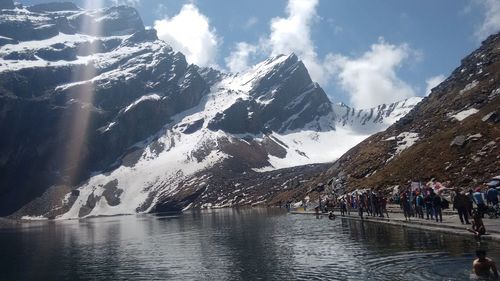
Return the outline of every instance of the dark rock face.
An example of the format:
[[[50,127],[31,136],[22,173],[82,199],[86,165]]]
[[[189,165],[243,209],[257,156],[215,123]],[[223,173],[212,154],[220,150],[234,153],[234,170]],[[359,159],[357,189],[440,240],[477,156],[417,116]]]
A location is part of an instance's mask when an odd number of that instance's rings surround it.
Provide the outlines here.
[[[50,3],[44,3],[26,7],[27,10],[31,12],[41,13],[43,12],[47,12],[68,11],[76,11],[80,10],[74,3],[70,2],[52,2]]]
[[[51,185],[60,184],[72,186],[88,177],[91,172],[108,169],[119,159],[130,164],[135,161],[128,150],[131,146],[153,135],[171,120],[171,116],[196,105],[210,88],[198,72],[198,68],[188,65],[183,55],[175,52],[163,42],[157,41],[156,33],[151,30],[145,30],[136,10],[128,7],[116,7],[72,16],[80,10],[70,2],[30,6],[31,16],[41,21],[21,21],[15,18],[3,18],[2,16],[24,11],[4,10],[0,16],[0,35],[18,40],[37,40],[51,37],[61,32],[61,22],[74,31],[97,35],[114,35],[131,34],[127,39],[107,38],[70,44],[57,43],[47,47],[0,54],[4,59],[24,61],[43,59],[48,63],[42,67],[25,67],[18,70],[0,72],[0,134],[5,137],[0,138],[0,216],[10,214],[41,194]],[[85,63],[73,63],[77,56],[100,54],[113,56],[115,50],[122,58],[112,63],[108,60],[103,64]],[[102,28],[97,34],[80,26],[85,20],[83,16],[95,24],[99,23]],[[72,153],[71,143],[80,138],[85,139],[74,159],[68,156]],[[111,189],[105,200],[117,205],[118,191]],[[88,209],[81,214],[89,214],[97,198],[88,198]],[[135,52],[120,53],[120,48],[135,48]],[[56,15],[51,12],[62,10],[66,16]],[[67,64],[49,64],[66,60]],[[82,135],[75,134],[81,129]],[[121,75],[128,75],[126,79]]]
[[[98,36],[104,36],[121,35],[132,34],[139,31],[143,31],[144,27],[141,19],[137,11],[133,7],[117,6],[89,13],[77,14],[76,16],[69,19],[72,25],[76,26],[77,32],[80,33]]]
[[[88,196],[85,206],[80,209],[79,213],[79,217],[82,217],[88,215],[96,205],[96,201],[100,198],[96,197],[93,193]]]
[[[4,16],[15,15],[15,11],[11,10],[6,11],[4,10],[0,15],[0,36],[11,38],[13,40],[21,41],[36,40],[41,40],[56,36],[59,32],[58,26],[55,23],[55,22],[43,17],[33,16],[37,20],[30,21],[26,21],[16,20],[8,21],[4,19]]]
[[[110,206],[116,206],[120,204],[120,199],[119,197],[123,190],[117,188],[117,186],[118,182],[115,180],[108,183],[103,187],[104,191],[102,195]]]
[[[138,33],[137,37],[144,36],[136,39],[156,39],[156,35],[150,31],[146,32],[141,19],[137,11],[131,7],[121,6],[82,13],[78,7],[72,3],[67,2],[53,3],[41,4],[27,7],[28,12],[12,10],[3,10],[0,14],[0,35],[18,41],[39,40],[48,39],[61,33],[70,34],[78,33],[96,36],[128,35]],[[5,6],[10,6],[6,2]]]
[[[193,208],[200,208],[246,206],[252,206],[256,205],[267,206],[281,206],[291,200],[300,200],[307,195],[308,190],[304,188],[302,183],[314,180],[317,177],[328,167],[328,164],[319,164],[315,165],[307,165],[267,172],[258,173],[250,170],[242,174],[238,168],[226,170],[215,167],[207,171],[202,173],[212,175],[207,181],[200,173],[186,180],[183,184],[183,190],[172,197],[167,197],[158,204],[152,211],[157,212],[177,212],[189,205]],[[232,163],[223,164],[227,167],[232,167],[239,164],[235,161],[227,160]],[[192,179],[202,178],[202,181]]]
[[[308,123],[332,112],[332,106],[327,96],[318,84],[313,83],[304,65],[293,53],[277,66],[275,70],[269,72],[258,80],[251,93],[252,99],[246,100],[239,100],[223,112],[219,113],[209,124],[209,128],[213,130],[221,130],[232,133],[261,133],[263,130],[281,132],[303,128]]]
[[[191,134],[202,128],[202,127],[204,123],[204,119],[199,119],[187,125],[183,131],[184,134]]]

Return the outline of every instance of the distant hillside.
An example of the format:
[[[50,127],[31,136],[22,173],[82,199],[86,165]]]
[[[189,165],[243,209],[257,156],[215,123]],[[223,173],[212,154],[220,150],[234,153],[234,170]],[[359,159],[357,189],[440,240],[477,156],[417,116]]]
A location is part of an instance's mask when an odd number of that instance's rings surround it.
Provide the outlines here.
[[[320,176],[306,185],[311,186],[321,182],[334,182],[349,189],[363,188],[367,187],[383,189],[396,185],[405,185],[411,180],[424,180],[435,178],[441,181],[451,181],[453,186],[467,187],[482,183],[490,177],[500,174],[500,33],[491,36],[483,42],[481,47],[463,59],[460,66],[443,82],[432,90],[431,94],[411,110],[407,115],[383,132],[373,135],[348,151],[325,172]]]

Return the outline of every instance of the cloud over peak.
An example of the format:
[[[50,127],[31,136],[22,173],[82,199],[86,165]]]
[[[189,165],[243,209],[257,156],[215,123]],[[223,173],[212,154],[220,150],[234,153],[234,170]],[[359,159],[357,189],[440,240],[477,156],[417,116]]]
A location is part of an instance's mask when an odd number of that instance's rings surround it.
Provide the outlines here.
[[[490,35],[499,31],[500,31],[500,0],[477,0],[483,7],[485,12],[483,22],[475,32],[474,36],[475,35],[477,39],[482,40],[486,39]]]
[[[209,19],[199,11],[195,5],[191,4],[185,4],[177,15],[154,22],[154,27],[157,31],[158,37],[171,45],[175,50],[180,51],[186,56],[188,62],[202,66],[212,66],[216,65],[217,49],[221,41],[216,32],[215,28],[211,27]]]
[[[367,108],[374,107],[383,103],[390,103],[412,97],[416,95],[414,89],[404,81],[398,77],[397,71],[404,62],[410,58],[412,51],[407,44],[394,45],[386,42],[381,38],[377,43],[371,45],[369,50],[357,58],[351,58],[341,55],[329,55],[327,59],[327,64],[331,71],[335,76],[340,87],[348,93],[350,97],[351,104],[358,108]]]
[[[358,57],[350,57],[340,54],[329,53],[322,56],[317,55],[315,43],[311,37],[313,25],[320,20],[316,10],[318,6],[319,0],[289,0],[285,12],[285,16],[272,18],[269,23],[269,32],[260,37],[256,42],[238,42],[233,45],[231,53],[223,59],[227,69],[232,72],[241,72],[246,70],[259,59],[266,57],[294,53],[303,61],[313,80],[325,86],[334,84],[347,93],[352,105],[359,108],[364,108],[376,106],[382,103],[390,103],[417,95],[414,88],[399,77],[398,72],[401,66],[410,59],[418,60],[419,54],[404,43],[397,45],[386,42],[382,39],[371,45],[370,49]],[[155,21],[154,26],[158,33],[158,37],[172,45],[174,49],[183,52],[189,62],[202,66],[215,66],[216,62],[218,49],[222,43],[207,17],[200,12],[194,4],[189,3],[184,5],[178,14],[170,18]],[[255,24],[257,19],[249,19],[249,25]]]

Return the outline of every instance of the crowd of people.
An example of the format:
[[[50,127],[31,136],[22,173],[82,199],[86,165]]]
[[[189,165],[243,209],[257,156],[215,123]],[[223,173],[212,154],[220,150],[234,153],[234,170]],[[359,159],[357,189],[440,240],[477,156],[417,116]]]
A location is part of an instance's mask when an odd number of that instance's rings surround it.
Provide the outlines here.
[[[403,190],[399,189],[393,192],[392,196],[388,196],[381,192],[368,189],[355,191],[337,196],[330,197],[326,199],[324,204],[317,207],[315,211],[331,212],[335,209],[339,209],[341,216],[349,215],[353,212],[357,213],[362,220],[364,216],[383,217],[389,217],[387,206],[388,203],[399,204],[406,221],[417,219],[434,220],[437,222],[443,222],[443,210],[451,208],[458,213],[458,217],[461,223],[465,225],[471,225],[470,231],[474,232],[478,237],[485,234],[486,231],[482,220],[486,212],[490,209],[498,206],[499,198],[499,193],[497,189],[500,185],[500,179],[487,184],[487,188],[478,187],[464,191],[463,189],[446,187],[449,183],[444,184],[431,182],[424,185],[418,183],[418,185],[412,184]]]
[[[316,211],[331,212],[335,209],[339,209],[341,216],[349,215],[353,212],[357,212],[362,219],[364,215],[379,217],[389,216],[387,209],[388,198],[381,193],[369,190],[361,192],[357,191],[352,193],[345,194],[337,197],[327,198],[322,208],[318,207]]]
[[[375,217],[380,217],[389,216],[387,209],[387,205],[388,201],[386,196],[380,193],[374,191],[368,190],[367,191],[355,194],[347,194],[339,199],[341,215],[350,214],[351,210],[356,210],[361,218],[363,218],[364,214]]]

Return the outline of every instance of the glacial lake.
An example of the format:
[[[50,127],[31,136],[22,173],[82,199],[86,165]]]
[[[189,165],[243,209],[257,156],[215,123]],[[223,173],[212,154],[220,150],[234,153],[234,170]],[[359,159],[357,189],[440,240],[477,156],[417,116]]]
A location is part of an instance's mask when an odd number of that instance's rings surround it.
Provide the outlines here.
[[[64,221],[44,221],[12,225],[4,224],[0,226],[0,280],[468,280],[476,247],[488,248],[489,256],[500,262],[500,249],[495,242],[477,242],[471,238],[337,218],[333,220],[311,216],[288,214],[282,209],[255,209],[230,209],[190,212],[177,216],[159,215],[116,216]]]

